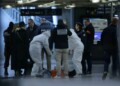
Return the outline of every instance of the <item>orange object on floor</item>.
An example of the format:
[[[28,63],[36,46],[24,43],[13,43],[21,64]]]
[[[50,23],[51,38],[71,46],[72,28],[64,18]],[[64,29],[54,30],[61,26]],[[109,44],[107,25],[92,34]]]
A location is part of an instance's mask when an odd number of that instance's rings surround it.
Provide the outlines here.
[[[51,76],[54,77],[57,75],[57,71],[55,69],[51,71]]]
[[[55,69],[51,71],[51,76],[54,77],[57,75],[57,71]],[[65,76],[64,71],[65,70],[61,70],[61,77],[64,77]]]

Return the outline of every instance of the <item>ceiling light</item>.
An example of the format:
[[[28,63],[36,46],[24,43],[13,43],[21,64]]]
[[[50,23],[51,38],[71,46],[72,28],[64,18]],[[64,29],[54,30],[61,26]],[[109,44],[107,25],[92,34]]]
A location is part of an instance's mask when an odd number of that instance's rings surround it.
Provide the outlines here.
[[[92,3],[99,3],[101,1],[99,0],[92,0]]]
[[[11,8],[13,6],[9,5],[4,6],[7,8]]]
[[[17,0],[18,5],[19,4],[23,4],[30,3],[38,1],[39,0]]]
[[[70,9],[75,7],[76,6],[73,2],[73,4],[68,5],[63,8],[67,9]]]
[[[43,7],[43,5],[38,5],[38,7]]]
[[[53,2],[42,4],[43,5],[38,5],[38,7],[51,7],[60,5],[61,4],[57,4],[55,1],[51,1]]]
[[[17,3],[19,4],[23,4],[23,0],[18,0]]]

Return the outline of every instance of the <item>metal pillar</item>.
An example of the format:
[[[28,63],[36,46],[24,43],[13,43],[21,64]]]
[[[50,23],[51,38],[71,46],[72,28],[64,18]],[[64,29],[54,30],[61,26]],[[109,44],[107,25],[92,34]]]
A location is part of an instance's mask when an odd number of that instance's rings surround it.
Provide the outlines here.
[[[111,2],[111,21],[113,17],[113,2]]]
[[[118,66],[119,74],[120,77],[120,33],[119,35],[120,31],[120,11],[118,15],[119,15],[119,20],[117,29],[117,33],[118,43],[118,50],[119,62]]]

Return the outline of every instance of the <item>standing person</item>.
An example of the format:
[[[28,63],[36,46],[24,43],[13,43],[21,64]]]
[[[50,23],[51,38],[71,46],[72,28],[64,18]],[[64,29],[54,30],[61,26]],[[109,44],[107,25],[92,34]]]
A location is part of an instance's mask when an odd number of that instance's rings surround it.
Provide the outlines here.
[[[81,40],[85,47],[86,43],[86,40],[87,38],[85,30],[82,28],[82,24],[79,22],[78,21],[75,25],[75,31],[78,36]]]
[[[87,37],[86,43],[83,56],[82,63],[83,69],[83,73],[85,74],[88,73],[86,74],[91,74],[92,72],[92,63],[91,52],[94,40],[94,32],[95,34],[94,28],[89,19],[86,19],[85,22],[85,27],[86,25],[85,30]],[[87,62],[88,68],[86,68],[86,60]]]
[[[4,44],[5,42],[4,51],[5,61],[4,66],[5,72],[4,70],[4,75],[8,75],[8,70],[9,62],[11,54],[11,35],[14,27],[14,23],[12,22],[10,22],[9,25],[9,27],[5,30],[3,34],[4,36]]]
[[[31,57],[34,62],[34,66],[33,64],[31,75],[34,76],[42,76],[42,62],[41,53],[43,46],[44,48],[45,49],[47,54],[49,57],[50,59],[51,53],[51,52],[49,48],[49,45],[48,40],[50,36],[50,31],[46,31],[41,34],[37,36],[36,35],[32,41],[31,41],[29,50],[30,54]]]
[[[28,49],[28,53],[29,53],[29,49],[29,45],[33,38],[35,36],[39,34],[38,26],[34,23],[33,19],[28,19],[28,26],[26,30],[27,31],[27,35],[29,40]],[[29,57],[28,61],[29,59],[28,67],[25,71],[25,75],[30,75],[33,64],[33,62],[30,56],[30,54],[29,54],[28,55],[28,59]]]
[[[117,37],[116,32],[117,28],[117,24],[118,20],[117,18],[113,18],[111,23],[108,27],[103,30],[101,37],[101,42],[103,46],[104,50],[104,70],[103,77],[101,78],[105,79],[108,73],[109,66],[110,62],[110,58],[112,55],[112,76],[116,76],[117,72],[117,67],[118,63],[117,65],[118,55],[118,50]]]
[[[61,59],[63,61],[64,69],[65,78],[66,77],[68,77],[68,36],[71,36],[72,34],[68,28],[67,28],[62,19],[59,19],[58,22],[58,24],[56,28],[54,29],[53,30],[51,36],[52,39],[55,44],[55,56],[57,64],[56,68],[57,72],[57,74],[56,79],[58,77],[59,78],[61,74]]]
[[[21,76],[22,74],[21,68],[22,69],[26,69],[27,61],[27,51],[28,41],[27,34],[25,28],[25,23],[24,22],[20,22],[19,25],[19,29],[18,29],[13,33],[12,38],[12,54],[11,63],[11,67],[15,72],[15,76]]]
[[[87,36],[85,30],[82,28],[82,24],[80,22],[78,22],[75,24],[75,31],[77,33],[78,36],[81,40],[84,45],[84,48],[86,45]],[[85,60],[82,55],[82,61],[81,61],[81,64],[82,64],[82,72],[83,74],[86,74],[86,67],[83,66],[85,65]],[[85,51],[83,52],[83,55],[84,55]],[[84,49],[85,50],[85,49]]]
[[[50,25],[51,24],[47,22],[45,18],[42,18],[41,21],[41,23],[39,27],[37,28],[39,28],[39,32],[41,32],[41,33],[45,31],[53,29],[54,28]],[[42,50],[42,60],[44,60],[44,53],[46,56],[47,66],[47,70],[51,71],[51,59],[47,54],[44,48]],[[42,65],[43,65],[43,64],[42,63]]]

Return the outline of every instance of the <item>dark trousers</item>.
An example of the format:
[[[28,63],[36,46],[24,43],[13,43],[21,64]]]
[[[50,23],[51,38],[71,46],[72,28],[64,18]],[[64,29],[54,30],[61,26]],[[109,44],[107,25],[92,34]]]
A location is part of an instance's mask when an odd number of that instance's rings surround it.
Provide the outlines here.
[[[33,64],[34,64],[33,60],[32,60],[30,55],[28,51],[28,55],[27,56],[29,60],[26,64],[26,66],[25,70],[24,75],[30,75],[32,70]]]
[[[117,51],[116,53],[113,49],[112,51],[104,51],[104,72],[108,72],[109,68],[109,65],[112,57],[112,73],[116,73],[117,69],[118,59]]]
[[[10,49],[9,47],[5,46],[4,53],[5,59],[4,68],[7,68],[9,66],[9,62],[11,54]]]
[[[81,61],[82,65],[82,69],[83,73],[86,73],[87,71],[92,72],[92,61],[91,57],[90,52],[85,51],[83,54],[82,63]],[[86,66],[87,66],[87,67],[86,68]]]
[[[47,66],[47,70],[51,71],[51,57],[47,55],[47,53],[45,49],[43,47],[42,52],[42,56],[41,54],[42,60],[44,62],[44,57],[45,59],[44,53],[46,56]],[[44,63],[43,63],[42,64],[43,69],[44,67],[43,68]]]

